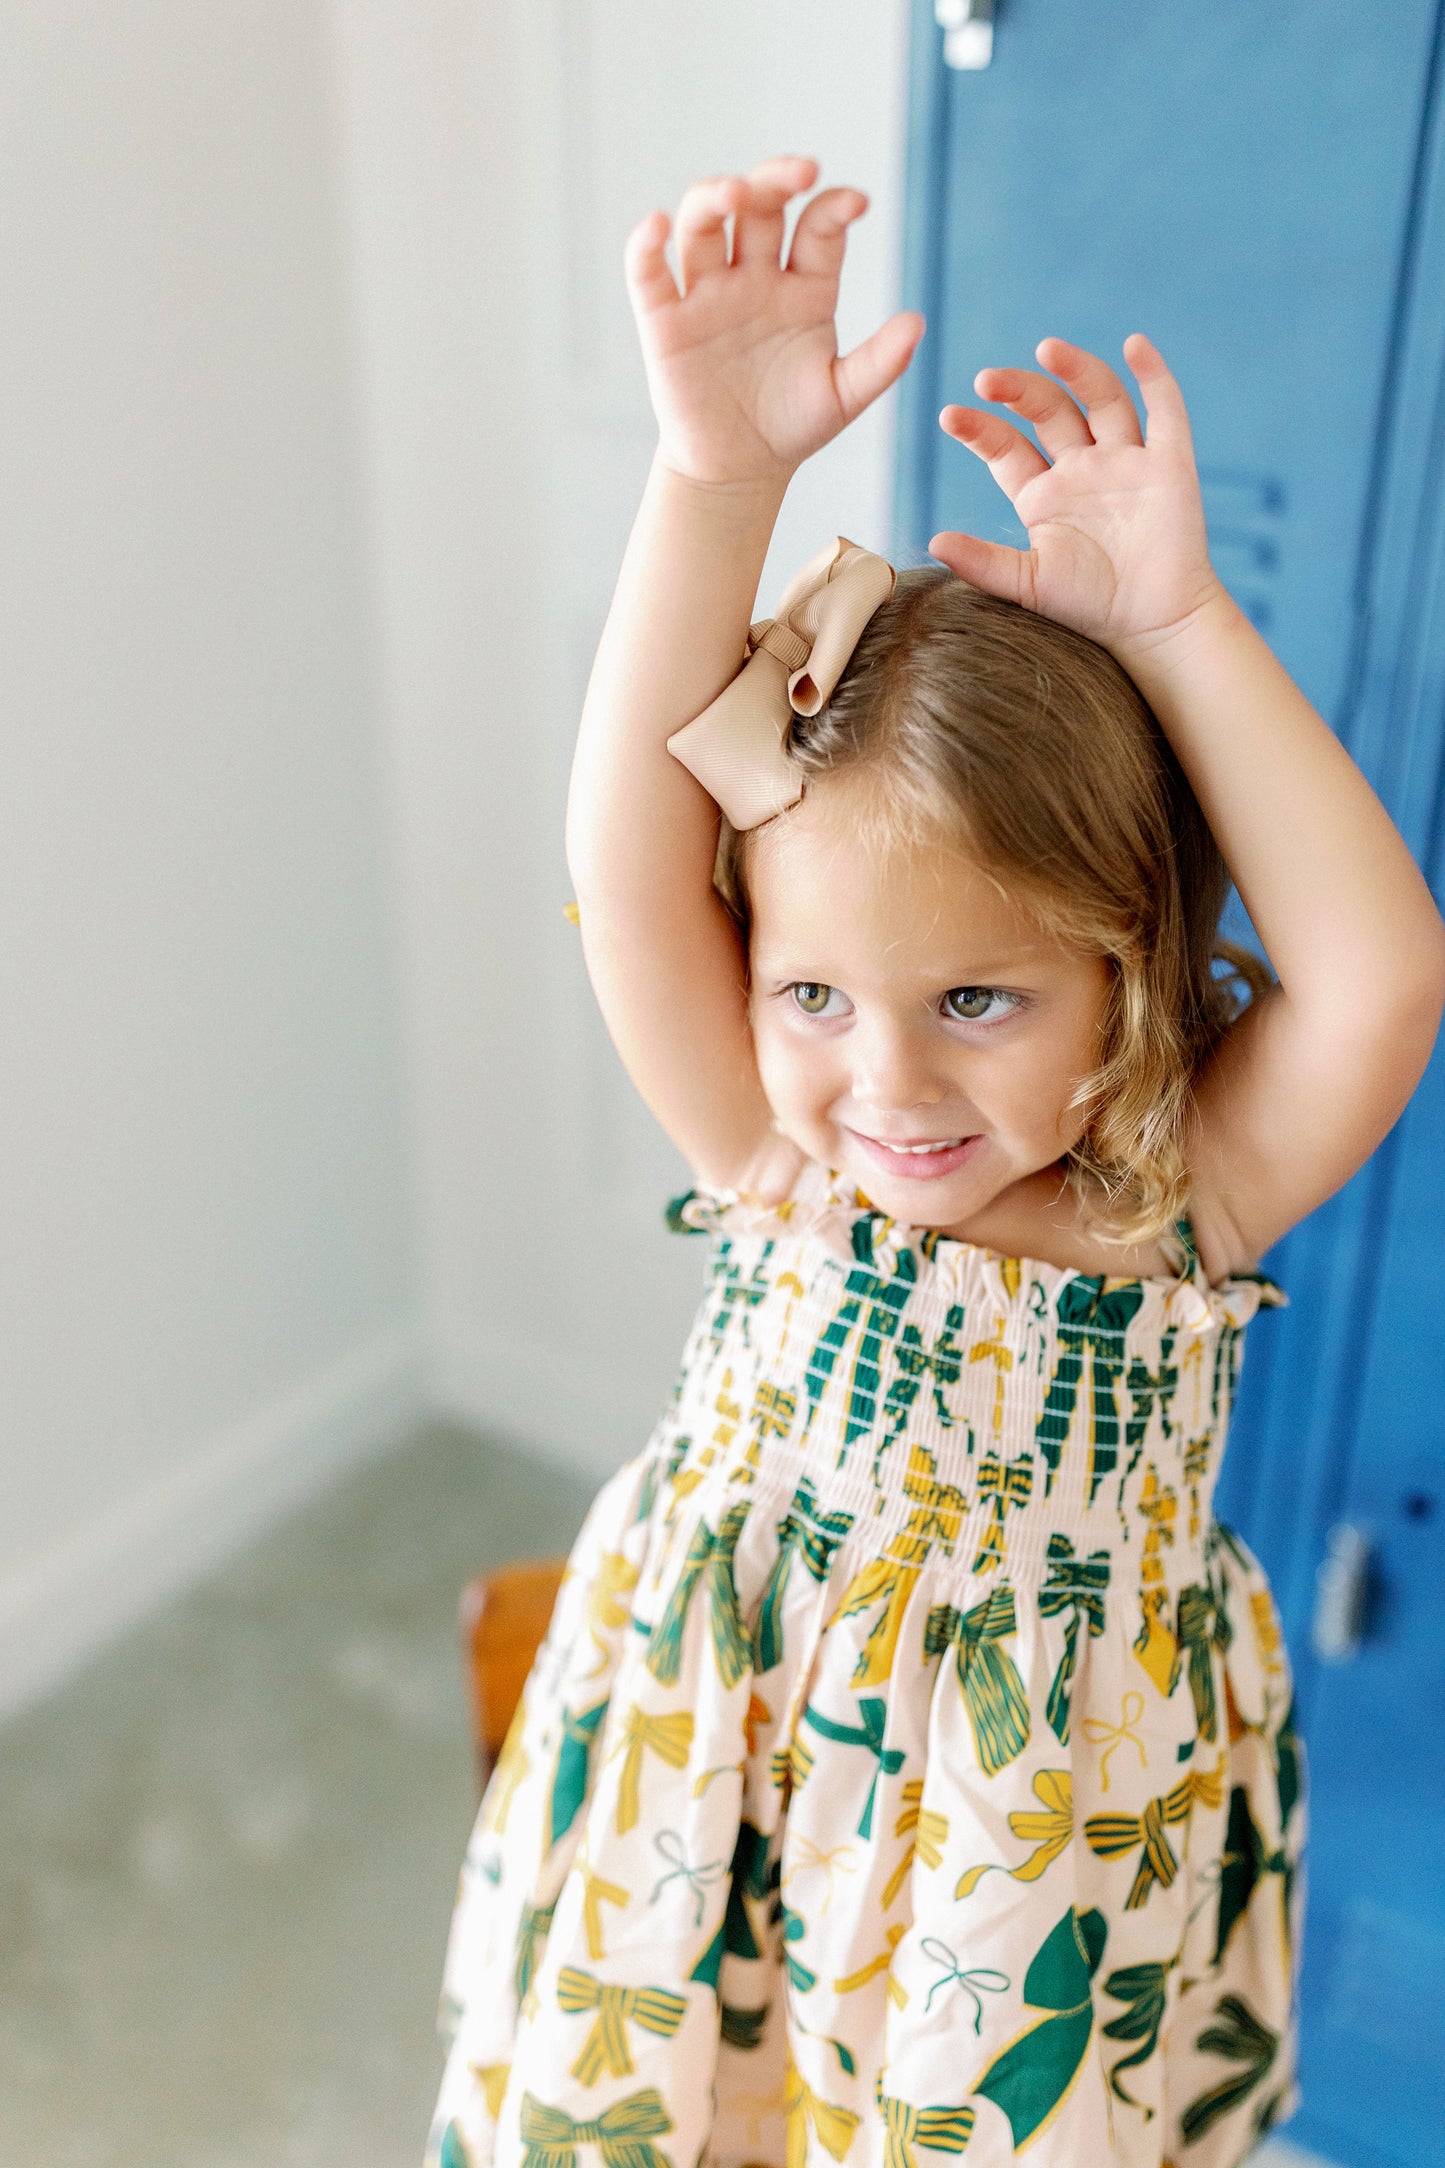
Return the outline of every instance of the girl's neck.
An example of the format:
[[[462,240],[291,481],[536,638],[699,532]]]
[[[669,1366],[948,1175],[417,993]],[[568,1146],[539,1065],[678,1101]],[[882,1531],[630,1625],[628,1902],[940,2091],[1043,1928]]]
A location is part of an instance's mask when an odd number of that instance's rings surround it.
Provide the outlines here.
[[[1101,1213],[1090,1215],[1060,1165],[1040,1171],[1017,1182],[964,1223],[941,1231],[1006,1255],[1025,1256],[1063,1268],[1115,1277],[1170,1276],[1179,1269],[1178,1249],[1161,1237],[1125,1244],[1111,1238]]]

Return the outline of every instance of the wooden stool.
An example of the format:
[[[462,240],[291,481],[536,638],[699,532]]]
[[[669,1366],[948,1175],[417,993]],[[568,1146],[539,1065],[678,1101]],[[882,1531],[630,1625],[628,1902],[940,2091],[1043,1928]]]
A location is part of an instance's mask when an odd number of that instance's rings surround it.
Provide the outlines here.
[[[547,1629],[566,1563],[562,1558],[516,1562],[471,1579],[462,1593],[459,1626],[481,1782],[485,1783],[499,1755],[534,1658]]]

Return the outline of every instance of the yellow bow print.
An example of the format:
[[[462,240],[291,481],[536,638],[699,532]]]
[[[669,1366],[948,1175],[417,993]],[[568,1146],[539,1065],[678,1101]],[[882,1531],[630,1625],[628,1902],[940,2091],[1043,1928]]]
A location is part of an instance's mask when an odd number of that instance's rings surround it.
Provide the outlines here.
[[[938,1869],[942,1862],[942,1845],[947,1840],[949,1829],[948,1818],[940,1812],[922,1807],[923,1779],[910,1779],[904,1784],[902,1810],[897,1819],[895,1835],[913,1839],[882,1892],[880,1905],[886,1910],[896,1898],[916,1856],[928,1870]]]
[[[1031,1497],[1033,1477],[1032,1456],[1023,1456],[1006,1464],[991,1452],[982,1459],[978,1474],[978,1502],[990,1505],[991,1516],[972,1567],[974,1573],[993,1571],[1003,1563],[1006,1550],[1006,1516],[1009,1509],[1025,1506]]]
[[[886,1992],[890,2001],[900,2008],[906,2007],[908,1995],[901,1983],[890,1971],[894,1955],[905,1934],[903,1924],[895,1923],[885,1929],[886,1948],[872,1960],[848,1975],[835,1978],[833,1984],[835,1991],[842,1993],[854,1992],[882,1972],[889,1972]]]
[[[820,2143],[833,2159],[841,2162],[848,2150],[860,2119],[852,2111],[826,2102],[810,2089],[795,2067],[789,2064],[785,2095],[787,2126],[786,2168],[807,2168],[807,2124],[811,2123]]]
[[[583,1884],[582,1914],[588,1955],[595,1961],[601,1961],[605,1956],[601,1905],[605,1903],[624,1910],[630,1902],[630,1890],[605,1879],[593,1871],[584,1853],[579,1852],[573,1864]]]
[[[665,1716],[650,1716],[635,1702],[628,1711],[615,1754],[622,1754],[623,1762],[619,1784],[616,1824],[618,1834],[624,1834],[638,1823],[640,1808],[640,1779],[644,1750],[650,1750],[672,1769],[685,1768],[693,1739],[694,1717],[688,1710]]]
[[[1034,1843],[1035,1848],[1017,1868],[1003,1870],[1014,1879],[1027,1882],[1038,1879],[1071,1842],[1073,1831],[1072,1775],[1067,1769],[1037,1771],[1031,1783],[1043,1811],[1012,1811],[1008,1818],[1011,1832],[1022,1841]],[[968,1896],[985,1873],[1002,1862],[987,1862],[966,1870],[956,1886],[956,1898]]]
[[[494,2122],[500,2117],[510,2070],[510,2063],[488,2065],[471,2064],[470,2068],[482,2087],[488,2114]]]
[[[519,1708],[509,1729],[489,1785],[482,1817],[482,1827],[500,1836],[505,1834],[508,1815],[518,1788],[528,1772],[529,1760],[521,1743],[525,1706],[524,1702]]]
[[[1002,1312],[995,1314],[993,1334],[989,1339],[976,1342],[969,1350],[969,1364],[991,1360],[995,1370],[995,1391],[992,1426],[996,1436],[1002,1433],[1006,1390],[1006,1373],[1014,1366],[1015,1356],[1004,1342],[1005,1318]]]
[[[883,2092],[881,2078],[877,2081],[876,2096],[886,2129],[884,2168],[917,2168],[915,2147],[960,2154],[968,2143],[975,2121],[975,2110],[965,2106],[920,2108]]]
[[[1211,1809],[1221,1802],[1225,1762],[1223,1756],[1214,1771],[1194,1770],[1183,1776],[1169,1792],[1148,1802],[1143,1815],[1103,1814],[1090,1817],[1085,1824],[1085,1835],[1092,1849],[1102,1858],[1121,1858],[1139,1846],[1142,1852],[1125,1909],[1136,1909],[1144,1904],[1155,1882],[1167,1889],[1178,1873],[1178,1860],[1165,1832],[1167,1827],[1186,1823],[1196,1801]]]
[[[594,2085],[604,2072],[616,2078],[634,2074],[625,2028],[628,2021],[661,2038],[673,2038],[687,2010],[686,1997],[657,1988],[635,1988],[605,1985],[583,1969],[563,1966],[558,1979],[558,2000],[562,2009],[570,2014],[597,2011],[595,2023],[571,2072],[585,2085]]]
[[[595,1676],[606,1667],[610,1652],[605,1634],[626,1625],[630,1616],[629,1606],[621,1599],[631,1594],[638,1581],[638,1569],[620,1551],[602,1554],[598,1570],[589,1587],[587,1598],[587,1615],[592,1639],[599,1653],[599,1663],[587,1677]]]
[[[794,1845],[792,1861],[779,1886],[785,1890],[803,1874],[820,1871],[825,1877],[825,1893],[819,1916],[825,1916],[829,1910],[837,1873],[851,1874],[857,1872],[856,1848],[850,1842],[843,1842],[826,1851],[818,1846],[805,1834],[799,1834]]]
[[[1103,1748],[1100,1760],[1101,1791],[1109,1790],[1108,1762],[1115,1749],[1127,1739],[1138,1748],[1141,1767],[1147,1767],[1147,1755],[1144,1743],[1135,1730],[1144,1713],[1144,1696],[1137,1690],[1129,1690],[1123,1696],[1121,1706],[1121,1723],[1117,1726],[1111,1726],[1098,1719],[1086,1718],[1082,1727],[1087,1739]]]

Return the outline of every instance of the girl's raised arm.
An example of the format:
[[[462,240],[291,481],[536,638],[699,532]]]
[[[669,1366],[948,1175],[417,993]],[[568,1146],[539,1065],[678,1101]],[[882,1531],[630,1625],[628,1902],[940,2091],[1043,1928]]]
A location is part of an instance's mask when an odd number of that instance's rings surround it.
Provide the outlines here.
[[[1245,1267],[1361,1166],[1401,1113],[1428,1062],[1445,999],[1445,930],[1423,878],[1369,783],[1211,571],[1185,401],[1157,350],[1137,334],[1124,345],[1147,409],[1147,442],[1124,382],[1100,359],[1058,339],[1043,342],[1037,358],[1060,379],[1008,368],[981,372],[976,389],[1033,423],[1042,451],[1002,418],[973,409],[945,408],[942,425],[987,462],[1030,532],[1024,553],[958,534],[938,535],[931,546],[964,578],[1065,621],[1110,649],[1143,692],[1172,744],[1221,849],[1279,980],[1226,1035],[1197,1084],[1193,1219],[1210,1276]]]
[[[917,315],[894,316],[848,357],[838,357],[834,316],[847,227],[867,206],[858,190],[826,189],[802,209],[785,267],[780,261],[786,203],[817,178],[812,159],[786,157],[690,188],[677,214],[676,243],[682,293],[664,255],[669,221],[655,212],[629,236],[626,267],[660,438],[593,668],[581,721],[568,804],[567,847],[589,974],[615,1044],[643,1098],[702,1179],[730,1187],[763,1181],[772,1139],[748,1022],[746,959],[734,923],[712,886],[719,816],[711,798],[666,749],[666,739],[705,709],[740,668],[768,544],[791,474],[903,372],[924,326]]]

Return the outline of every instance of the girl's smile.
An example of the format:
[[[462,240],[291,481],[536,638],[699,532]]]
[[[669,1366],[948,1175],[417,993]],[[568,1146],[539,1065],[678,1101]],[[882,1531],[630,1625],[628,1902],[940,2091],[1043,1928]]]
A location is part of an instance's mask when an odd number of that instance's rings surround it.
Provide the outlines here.
[[[934,1180],[954,1172],[963,1164],[969,1152],[980,1139],[975,1136],[921,1143],[879,1138],[855,1130],[850,1133],[884,1173],[902,1180]]]
[[[870,810],[866,776],[815,784],[800,805],[758,832],[749,858],[751,1013],[759,1070],[779,1129],[809,1155],[847,1174],[877,1205],[897,1217],[967,1233],[969,1222],[1041,1175],[1057,1189],[1053,1168],[1084,1132],[1076,1091],[1096,1066],[1110,967],[1051,940],[1020,900],[961,846],[941,836],[903,844],[885,837]]]

